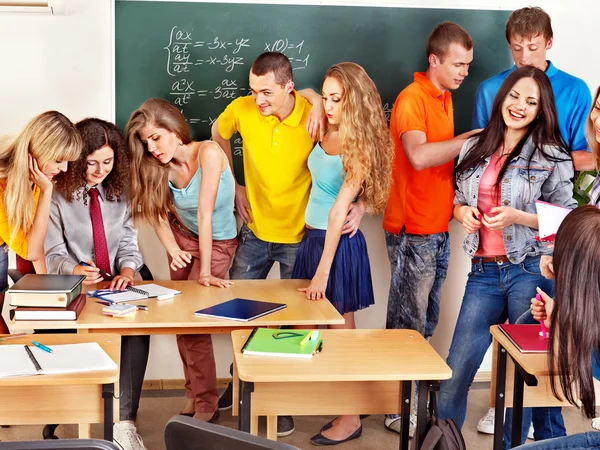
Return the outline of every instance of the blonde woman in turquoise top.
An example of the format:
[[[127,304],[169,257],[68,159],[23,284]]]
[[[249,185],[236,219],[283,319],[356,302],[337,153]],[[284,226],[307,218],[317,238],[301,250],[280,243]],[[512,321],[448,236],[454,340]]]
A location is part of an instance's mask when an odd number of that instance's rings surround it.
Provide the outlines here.
[[[374,83],[361,66],[348,62],[333,65],[326,73],[322,88],[323,105],[328,119],[328,129],[323,139],[315,146],[308,159],[308,165],[313,181],[305,215],[306,229],[296,257],[292,278],[310,279],[309,285],[301,289],[309,300],[330,301],[345,319],[345,325],[329,327],[355,329],[354,312],[375,303],[366,242],[359,229],[355,235],[341,234],[348,212],[358,195],[363,193],[369,213],[381,213],[386,205],[391,178],[391,163],[393,156],[393,141],[387,125],[380,96]],[[334,445],[360,437],[363,430],[358,414],[339,417],[326,424],[310,441],[316,445]]]
[[[151,224],[168,255],[171,280],[197,280],[204,286],[229,287],[232,283],[225,279],[237,246],[237,231],[234,213],[234,182],[227,158],[219,145],[211,141],[191,141],[189,128],[180,110],[167,100],[155,98],[147,101],[133,113],[126,128],[131,162],[130,195],[134,219],[143,219]],[[182,413],[206,421],[218,419],[216,373],[211,335],[177,335],[177,342],[184,369],[187,403]]]

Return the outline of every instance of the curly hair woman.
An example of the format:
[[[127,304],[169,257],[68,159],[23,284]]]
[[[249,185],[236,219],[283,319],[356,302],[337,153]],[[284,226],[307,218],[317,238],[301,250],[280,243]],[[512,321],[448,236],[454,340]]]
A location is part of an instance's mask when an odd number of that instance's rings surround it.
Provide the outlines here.
[[[301,289],[309,300],[328,299],[344,317],[346,323],[340,328],[355,329],[354,312],[372,305],[374,297],[366,243],[363,235],[358,229],[355,236],[342,235],[342,229],[350,206],[363,191],[368,210],[372,213],[382,212],[386,204],[391,178],[391,163],[393,156],[393,141],[388,128],[377,88],[362,67],[353,63],[346,62],[332,66],[325,75],[322,90],[323,102],[329,125],[323,140],[316,144],[308,159],[308,165],[312,178],[312,186],[305,216],[306,227],[293,270],[292,278],[311,279],[310,286]],[[362,430],[359,416],[341,416],[325,426],[311,441],[318,445],[332,445],[360,437]]]
[[[85,275],[84,284],[97,284],[105,279],[100,273],[113,274],[110,289],[121,289],[133,284],[134,273],[143,265],[143,257],[138,248],[137,233],[133,225],[131,208],[127,193],[129,173],[128,155],[124,136],[114,124],[95,118],[89,118],[75,124],[83,140],[83,150],[80,158],[73,163],[69,171],[57,177],[56,188],[52,198],[47,237],[45,243],[47,273]],[[120,421],[114,424],[114,440],[122,449],[139,450],[144,448],[141,437],[137,433],[134,423],[136,419],[149,350],[150,336],[122,336],[120,382]],[[94,216],[96,210],[101,212],[100,216]],[[98,245],[102,246],[107,251],[99,250]]]
[[[8,252],[9,248],[22,258],[31,261],[43,259],[44,247],[53,188],[53,177],[67,170],[67,162],[78,158],[81,151],[81,139],[79,133],[69,119],[57,111],[49,111],[39,115],[30,121],[16,139],[3,139],[0,143],[0,314],[4,300],[4,292],[8,287]],[[8,328],[0,315],[0,334],[8,333]]]

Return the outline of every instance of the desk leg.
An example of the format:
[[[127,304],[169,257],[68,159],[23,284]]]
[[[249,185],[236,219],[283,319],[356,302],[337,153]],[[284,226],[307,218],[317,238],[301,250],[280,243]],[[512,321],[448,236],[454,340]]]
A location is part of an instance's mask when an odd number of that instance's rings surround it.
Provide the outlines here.
[[[90,424],[80,424],[82,423],[78,424],[78,438],[81,439],[90,439]]]
[[[402,381],[402,397],[401,412],[400,443],[400,450],[409,450],[409,434],[410,412],[411,399],[413,391],[411,381]]]
[[[504,410],[505,400],[506,378],[507,353],[503,346],[498,343],[497,348],[496,388],[495,411],[494,440],[493,450],[502,450],[502,445],[504,429]]]
[[[512,411],[513,415],[512,421],[512,425],[511,448],[521,445],[521,435],[523,408],[524,386],[524,380],[517,364],[515,362],[513,399],[513,407]]]
[[[113,411],[114,385],[113,383],[110,384],[104,384],[102,390],[102,396],[104,400],[104,439],[112,443],[113,439],[113,419],[114,421]]]
[[[240,406],[238,412],[238,429],[245,432],[250,433],[251,396],[251,394],[254,390],[254,383],[250,382],[245,382],[241,380],[239,382],[239,386]]]
[[[417,427],[415,435],[412,440],[417,439],[414,448],[419,449],[426,436],[427,408],[427,402],[429,395],[430,381],[418,381],[418,394],[417,417]]]

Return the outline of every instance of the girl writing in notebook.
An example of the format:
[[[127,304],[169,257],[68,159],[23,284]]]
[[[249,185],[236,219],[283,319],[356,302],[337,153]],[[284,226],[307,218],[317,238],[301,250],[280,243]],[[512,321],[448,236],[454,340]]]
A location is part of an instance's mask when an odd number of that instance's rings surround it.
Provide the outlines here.
[[[374,298],[366,242],[360,229],[352,236],[341,233],[350,206],[363,191],[369,211],[379,213],[385,208],[390,182],[393,142],[388,129],[379,94],[375,85],[361,66],[353,63],[341,63],[331,67],[326,74],[322,88],[323,103],[328,122],[328,129],[322,141],[317,143],[308,158],[308,165],[312,178],[312,186],[305,215],[306,229],[296,257],[292,278],[311,279],[309,286],[301,289],[309,300],[328,299],[344,317],[345,323],[341,328],[355,328],[354,312],[372,305]],[[362,430],[359,416],[341,416],[323,427],[321,432],[311,438],[312,443],[319,445],[333,445],[360,437]]]
[[[507,321],[513,323],[526,311],[538,285],[550,291],[553,285],[540,274],[540,255],[550,252],[544,244],[535,240],[538,226],[535,201],[539,199],[572,209],[577,205],[572,196],[573,165],[569,153],[565,148],[558,128],[552,88],[545,73],[533,67],[523,67],[512,72],[502,85],[493,103],[490,121],[483,131],[466,141],[461,151],[457,168],[454,216],[469,233],[463,244],[464,252],[473,260],[447,361],[453,372],[452,378],[442,382],[439,397],[439,415],[441,419],[455,419],[460,427],[464,423],[469,388],[491,342],[489,326]],[[533,408],[533,422],[536,440],[564,435],[565,431],[560,408]],[[511,410],[507,410],[504,445],[510,449]],[[523,439],[527,434],[532,409],[525,409]]]
[[[134,215],[152,224],[156,233],[167,252],[172,280],[196,280],[204,286],[229,287],[232,283],[225,279],[237,246],[237,227],[233,211],[235,188],[235,182],[226,156],[218,144],[211,141],[192,141],[187,123],[178,108],[166,100],[156,98],[148,100],[137,110],[133,112],[127,126],[127,135],[131,159],[131,195]],[[211,335],[177,335],[177,342],[184,369],[187,403],[182,413],[205,421],[218,419],[216,373]]]
[[[43,259],[44,253],[44,241],[46,236],[50,206],[53,189],[53,178],[58,174],[67,170],[67,163],[78,158],[81,150],[81,138],[74,125],[61,112],[49,111],[39,115],[30,121],[15,139],[5,138],[0,141],[0,313],[4,302],[4,292],[8,287],[8,252],[9,248],[24,259],[32,261]],[[7,325],[0,315],[0,334],[8,333]]]
[[[600,271],[600,209],[590,205],[575,208],[563,221],[555,237],[553,264],[547,274],[555,279],[556,285],[554,300],[542,290],[538,289],[543,301],[531,298],[531,309],[535,320],[544,320],[549,331],[548,356],[549,377],[552,391],[556,397],[582,409],[586,417],[593,418],[596,414],[596,399],[593,378],[600,379],[600,362],[598,356],[600,349],[600,283],[597,275]],[[523,450],[600,449],[600,431],[577,434],[523,446]],[[600,142],[600,128],[599,123],[594,131]]]
[[[137,232],[133,225],[130,203],[127,194],[129,171],[128,153],[124,136],[115,125],[100,119],[90,118],[75,124],[83,140],[83,150],[79,159],[74,162],[68,172],[61,174],[57,179],[50,209],[50,219],[45,245],[47,273],[86,275],[85,284],[95,284],[104,280],[98,268],[113,276],[110,287],[120,289],[133,284],[134,275],[143,264],[143,257],[138,247]],[[122,336],[120,378],[120,421],[114,424],[114,440],[123,450],[144,450],[142,438],[137,434],[135,424],[149,350],[150,336]],[[79,261],[88,262],[88,266],[80,265]]]

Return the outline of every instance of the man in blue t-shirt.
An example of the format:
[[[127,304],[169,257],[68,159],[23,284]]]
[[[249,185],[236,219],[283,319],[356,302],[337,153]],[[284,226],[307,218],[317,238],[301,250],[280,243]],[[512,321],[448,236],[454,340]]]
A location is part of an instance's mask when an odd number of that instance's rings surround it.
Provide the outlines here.
[[[472,122],[473,128],[484,128],[489,120],[494,99],[501,85],[511,72],[523,66],[533,66],[545,71],[552,85],[558,117],[559,127],[564,140],[572,154],[576,171],[592,170],[594,166],[592,154],[588,151],[584,132],[585,124],[591,105],[591,96],[589,88],[583,80],[558,69],[550,61],[546,60],[546,53],[553,45],[553,32],[549,15],[539,7],[526,7],[513,12],[508,20],[506,27],[506,37],[515,63],[513,67],[483,82],[478,88]]]

